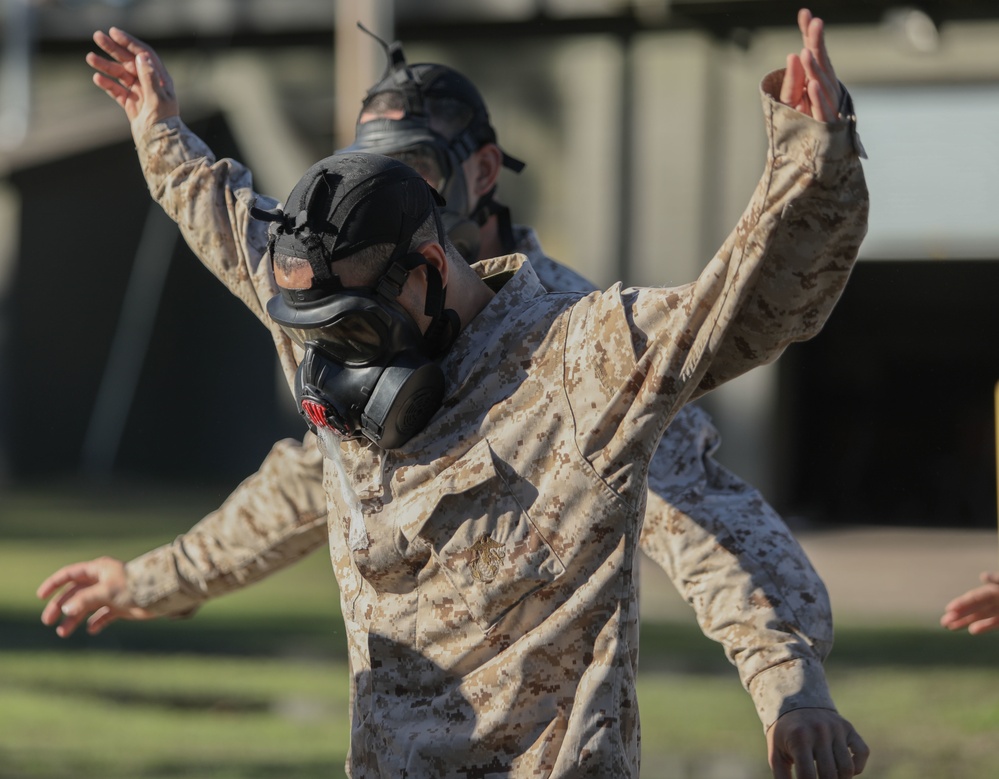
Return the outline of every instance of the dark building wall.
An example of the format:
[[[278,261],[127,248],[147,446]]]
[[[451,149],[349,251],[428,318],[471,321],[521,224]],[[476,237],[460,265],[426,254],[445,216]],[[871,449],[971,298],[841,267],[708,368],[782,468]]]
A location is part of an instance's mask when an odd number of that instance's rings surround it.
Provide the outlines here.
[[[873,261],[859,263],[839,305],[823,331],[813,341],[791,348],[779,363],[786,428],[784,511],[827,521],[914,526],[996,527],[996,482],[994,388],[999,378],[999,308],[995,303],[995,290],[999,288],[999,261]]]
[[[12,476],[26,480],[70,476],[80,472],[83,446],[142,230],[151,202],[129,142],[17,173],[13,181],[22,194],[22,246],[11,305],[9,444]],[[270,336],[257,319],[199,264],[182,240],[177,240],[134,395],[111,474],[208,482],[234,479],[250,474],[276,438],[304,433],[304,426],[288,412],[290,397],[278,379]],[[221,153],[239,156],[223,122],[217,118],[195,127]]]

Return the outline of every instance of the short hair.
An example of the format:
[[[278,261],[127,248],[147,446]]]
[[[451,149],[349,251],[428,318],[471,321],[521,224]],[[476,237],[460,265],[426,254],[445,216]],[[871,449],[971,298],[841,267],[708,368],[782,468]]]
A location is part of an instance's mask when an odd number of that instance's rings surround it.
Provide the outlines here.
[[[395,246],[388,243],[380,243],[363,248],[334,262],[333,267],[338,262],[350,262],[358,271],[362,278],[362,286],[373,286],[387,269],[389,260]],[[412,251],[427,241],[440,242],[441,238],[438,232],[436,213],[432,212],[428,217],[415,231],[407,248]],[[304,267],[311,267],[308,260],[275,252],[273,259],[274,266],[286,274],[294,273]],[[450,260],[456,257],[460,260],[461,256],[453,246],[445,233],[443,237],[445,250]]]

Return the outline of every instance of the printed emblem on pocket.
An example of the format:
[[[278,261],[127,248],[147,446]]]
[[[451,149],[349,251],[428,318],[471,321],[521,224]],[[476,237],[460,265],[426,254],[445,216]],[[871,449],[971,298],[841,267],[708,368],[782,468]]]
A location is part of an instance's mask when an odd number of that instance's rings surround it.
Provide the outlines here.
[[[483,536],[470,547],[473,557],[470,566],[471,576],[478,581],[489,582],[493,580],[499,571],[500,562],[505,558],[506,553],[502,544],[496,541],[489,536]]]

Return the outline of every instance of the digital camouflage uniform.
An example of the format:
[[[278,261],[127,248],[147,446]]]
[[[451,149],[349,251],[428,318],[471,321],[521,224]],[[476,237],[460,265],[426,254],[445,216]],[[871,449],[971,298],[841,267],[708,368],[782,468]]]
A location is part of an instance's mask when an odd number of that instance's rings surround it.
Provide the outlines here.
[[[546,293],[529,263],[516,255],[475,265],[499,290],[489,305],[466,327],[442,362],[448,389],[441,412],[406,447],[388,452],[354,442],[323,442],[329,544],[349,640],[353,693],[350,775],[638,776],[639,733],[634,685],[638,619],[634,562],[646,504],[648,462],[667,424],[685,402],[756,365],[773,360],[788,343],[817,333],[843,288],[866,228],[867,198],[852,122],[822,125],[776,102],[782,72],[765,79],[763,104],[770,143],[766,172],[738,226],[695,283],[674,289],[613,288],[601,294]],[[263,312],[275,289],[262,255],[264,232],[247,214],[255,197],[248,171],[230,160],[216,161],[204,144],[173,119],[151,129],[138,149],[150,188],[203,262],[269,326],[289,382],[300,355]],[[672,553],[670,573],[699,610],[703,625],[729,648],[764,715],[804,705],[830,705],[817,658],[783,621],[769,627],[779,639],[771,652],[705,606],[716,594],[729,604],[755,597],[762,612],[795,616],[795,606],[766,591],[768,577],[793,574],[813,582],[808,566],[773,560],[740,582],[713,575],[720,548],[738,555],[750,548],[761,561],[784,554],[785,530],[752,541],[752,523],[730,532],[723,518]],[[292,518],[309,502],[306,488],[271,519],[260,507],[237,504],[224,531],[217,543],[162,550],[128,564],[136,600],[163,613],[178,613],[312,549],[323,509],[313,504],[311,523]],[[690,525],[679,511],[662,515],[665,530],[684,535]],[[795,700],[807,678],[819,686],[818,701]],[[773,674],[778,689],[769,705],[758,679]],[[252,479],[280,481],[280,463]]]

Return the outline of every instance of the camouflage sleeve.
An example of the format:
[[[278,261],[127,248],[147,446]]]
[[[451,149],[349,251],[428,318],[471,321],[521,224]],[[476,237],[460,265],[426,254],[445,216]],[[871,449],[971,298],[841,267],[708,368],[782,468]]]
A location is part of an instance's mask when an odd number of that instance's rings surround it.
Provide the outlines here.
[[[565,373],[577,419],[578,447],[612,488],[624,493],[645,485],[631,465],[648,457],[675,412],[687,402],[752,368],[775,360],[789,343],[810,338],[820,330],[846,285],[867,228],[868,196],[851,120],[825,124],[778,102],[768,90],[781,84],[781,70],[765,79],[763,99],[770,147],[765,171],[747,209],[729,237],[693,283],[676,288],[616,287],[582,299],[574,306],[567,339],[575,347]]]
[[[844,289],[868,226],[869,197],[860,160],[863,155],[853,116],[829,124],[818,122],[778,101],[784,70],[770,73],[760,85],[768,136],[767,165],[750,205],[699,281],[712,281],[726,291],[718,301],[718,316],[724,327],[702,328],[690,352],[694,360],[709,362],[693,398],[753,367],[775,360],[790,343],[811,338],[821,329]]]
[[[222,506],[174,541],[128,562],[126,568],[131,593],[138,604],[163,615],[187,616],[206,600],[246,586],[284,568],[327,544],[326,499],[323,487],[322,458],[314,437],[310,432],[301,443],[290,439],[276,443],[257,472],[239,485]]]
[[[689,405],[672,422],[650,467],[648,504],[640,544],[644,552],[665,570],[682,596],[692,605],[704,635],[722,644],[727,657],[736,667],[765,727],[791,709],[807,707],[833,708],[822,664],[833,643],[831,608],[826,588],[802,549],[779,516],[755,489],[719,465],[712,457],[720,439],[706,412]]]
[[[266,314],[266,303],[277,291],[266,257],[267,225],[249,215],[254,204],[266,209],[276,205],[276,200],[254,192],[252,175],[246,167],[232,159],[217,159],[209,147],[187,127],[177,116],[151,126],[136,145],[139,159],[151,195],[178,226],[187,244],[199,259],[270,330],[285,377],[292,387],[298,356],[291,342]]]

